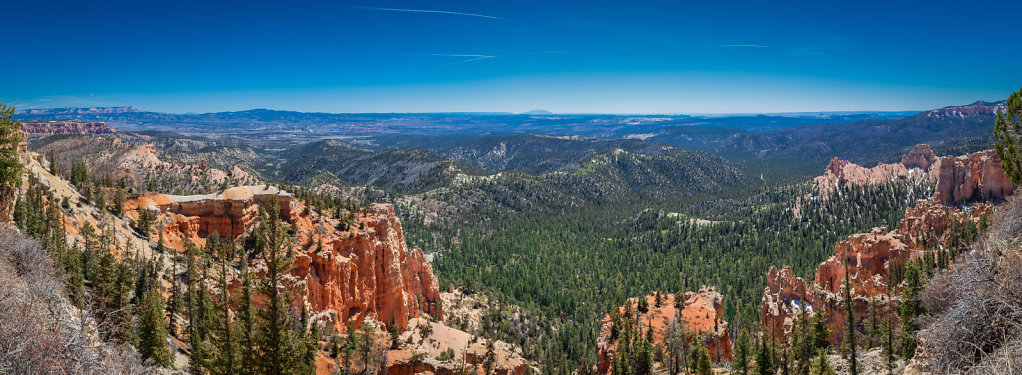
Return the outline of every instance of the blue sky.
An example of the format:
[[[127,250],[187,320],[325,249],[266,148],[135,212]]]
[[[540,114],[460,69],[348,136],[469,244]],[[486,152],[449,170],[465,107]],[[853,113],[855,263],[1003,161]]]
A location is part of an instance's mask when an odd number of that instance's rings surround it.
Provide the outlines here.
[[[334,112],[525,111],[535,109],[572,113],[730,113],[848,110],[916,110],[1002,98],[1022,86],[1022,30],[1018,22],[1022,2],[887,1],[883,2],[701,1],[389,1],[233,2],[148,0],[92,4],[86,2],[18,1],[6,3],[1,16],[7,32],[0,61],[0,101],[21,108],[130,105],[141,109],[168,112],[203,112],[262,108]]]

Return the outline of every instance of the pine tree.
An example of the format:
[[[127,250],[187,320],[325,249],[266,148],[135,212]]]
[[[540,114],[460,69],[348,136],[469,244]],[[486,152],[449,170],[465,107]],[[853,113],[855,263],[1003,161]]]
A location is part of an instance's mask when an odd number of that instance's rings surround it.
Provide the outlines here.
[[[172,258],[172,267],[168,273],[171,279],[171,284],[170,297],[167,306],[167,314],[169,318],[169,323],[168,327],[170,334],[176,334],[176,316],[180,313],[182,301],[181,288],[177,274],[181,261],[179,252],[175,251]],[[161,229],[157,249],[164,248],[163,233]]]
[[[145,301],[142,306],[141,321],[139,327],[139,343],[138,350],[144,359],[151,359],[157,364],[163,366],[169,366],[171,363],[171,354],[167,342],[167,334],[163,312],[164,312],[163,298],[160,295],[159,287],[155,284],[146,295]]]
[[[995,151],[999,158],[1006,175],[1014,185],[1022,184],[1022,148],[1022,116],[1022,89],[1010,95],[1006,102],[1006,108],[1004,112],[999,112],[996,117],[993,133],[999,140],[995,147]]]
[[[259,350],[258,363],[263,373],[270,374],[290,374],[296,372],[295,360],[300,357],[297,350],[296,339],[292,328],[293,320],[289,312],[292,299],[284,282],[291,269],[293,259],[287,256],[288,237],[280,221],[278,202],[272,201],[262,208],[257,237],[257,242],[260,255],[266,267],[265,276],[259,281],[259,293],[265,297],[265,306],[256,313],[259,318],[255,346]]]
[[[207,328],[206,321],[206,298],[208,294],[204,289],[204,284],[201,279],[201,274],[198,269],[197,258],[199,251],[190,241],[186,246],[186,281],[187,285],[186,302],[189,324],[188,328],[190,345],[189,366],[193,374],[201,374],[208,366],[208,359],[206,349]]]
[[[125,191],[119,186],[115,189],[115,193],[113,209],[114,213],[120,215],[124,215],[124,205],[126,200]]]
[[[811,333],[812,350],[825,350],[829,348],[830,342],[829,343],[830,330],[826,323],[824,315],[826,313],[825,309],[817,312],[813,315],[813,319]]]
[[[772,362],[771,348],[767,342],[761,342],[757,352],[756,359],[757,375],[775,375],[775,368]]]
[[[362,374],[367,375],[378,370],[380,364],[379,361],[381,358],[381,349],[377,344],[378,339],[374,328],[365,321],[360,328],[358,333],[357,350],[363,366]]]
[[[847,322],[847,336],[846,340],[849,350],[849,363],[851,375],[858,375],[858,366],[855,334],[856,334],[855,320],[852,295],[850,274],[848,272],[848,266],[845,265],[846,274],[844,292],[845,292],[844,301],[846,306]]]
[[[488,340],[486,346],[486,351],[483,358],[483,364],[484,374],[494,374],[496,363],[496,357],[494,345],[493,340]]]
[[[217,281],[219,292],[215,305],[216,309],[213,327],[215,332],[215,338],[214,342],[215,354],[214,360],[210,369],[211,374],[235,374],[239,365],[237,358],[238,349],[234,331],[230,319],[230,311],[232,299],[229,292],[228,275],[233,268],[231,264],[234,257],[234,245],[228,241],[220,241],[218,233],[214,232],[207,237],[208,253],[216,254],[218,259]]]
[[[23,140],[20,134],[20,122],[13,121],[14,107],[0,104],[0,184],[4,185],[6,189],[14,189],[16,185],[21,182],[21,176],[24,169],[18,158],[17,149],[17,145]]]
[[[653,364],[652,355],[652,345],[650,341],[644,337],[639,339],[638,348],[636,348],[636,354],[635,363],[633,369],[635,374],[647,374],[651,373]]]
[[[696,364],[696,373],[700,375],[713,375],[712,363],[709,351],[705,345],[699,345],[697,349],[698,353],[698,361]]]
[[[906,270],[905,277],[905,281],[906,285],[902,293],[902,298],[901,313],[903,337],[902,338],[902,357],[906,360],[910,360],[914,356],[917,343],[915,335],[919,327],[915,320],[916,317],[922,314],[924,310],[918,296],[921,291],[922,285],[920,270],[915,262],[910,261]]]
[[[48,154],[48,159],[50,163],[50,168],[49,170],[51,175],[59,177],[60,175],[60,169],[57,163],[55,158],[54,151],[51,149]]]
[[[239,348],[238,359],[240,363],[250,364],[238,367],[238,374],[251,374],[255,373],[255,369],[251,364],[256,364],[255,340],[254,336],[255,332],[255,318],[253,313],[252,298],[252,276],[248,269],[249,258],[245,251],[242,251],[239,258],[240,268],[239,276],[241,281],[241,287],[236,316],[236,322],[235,327],[237,331],[238,344]]]
[[[391,321],[387,328],[390,335],[391,349],[395,350],[400,348],[400,340],[399,333],[396,322],[396,316]]]
[[[881,325],[881,330],[883,338],[883,343],[882,354],[886,361],[889,372],[893,370],[893,366],[895,358],[894,343],[894,326],[891,318],[885,318]]]
[[[870,300],[870,321],[868,331],[867,351],[872,348],[875,347],[880,340],[880,325],[878,311],[877,301],[875,297],[871,295]]]
[[[813,375],[836,375],[835,370],[831,367],[825,351],[820,350],[812,367],[810,374]]]
[[[742,375],[748,375],[749,371],[750,347],[751,346],[749,333],[747,329],[743,329],[739,335],[737,346],[735,348],[735,353],[734,364],[736,373]]]

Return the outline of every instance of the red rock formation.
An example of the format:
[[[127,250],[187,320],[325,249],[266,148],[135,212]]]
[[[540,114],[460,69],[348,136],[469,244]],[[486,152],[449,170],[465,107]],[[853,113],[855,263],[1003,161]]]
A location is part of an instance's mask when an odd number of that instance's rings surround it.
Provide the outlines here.
[[[991,199],[998,200],[1012,194],[1014,187],[1005,175],[999,159],[993,149],[956,157],[946,157],[940,159],[935,196],[936,201],[946,204],[957,204],[966,203],[970,201]]]
[[[772,330],[777,337],[783,337],[785,330],[793,325],[798,309],[811,305],[813,301],[811,289],[803,278],[795,276],[790,266],[786,266],[779,271],[776,267],[771,267],[767,274],[767,285],[761,305],[761,321],[764,328]]]
[[[916,146],[907,154],[903,156],[901,163],[907,168],[917,168],[925,170],[927,169],[939,159],[932,150],[928,144],[921,144]]]
[[[368,316],[382,322],[396,321],[399,329],[406,329],[408,319],[418,317],[421,310],[438,319],[442,319],[439,297],[439,285],[425,256],[420,249],[408,249],[400,224],[391,205],[375,205],[360,219],[366,229],[341,232],[331,228],[336,224],[321,225],[308,216],[300,216],[296,221],[302,235],[299,241],[307,251],[298,254],[292,274],[305,283],[304,297],[314,311],[333,311],[332,316],[327,317],[335,331],[342,332],[350,321],[357,325]],[[323,250],[316,252],[320,238],[323,243]]]
[[[679,314],[689,332],[701,334],[700,339],[709,351],[713,361],[720,361],[730,359],[732,355],[732,343],[727,329],[728,323],[723,320],[723,296],[714,290],[704,286],[697,292],[687,292],[684,297],[683,307]],[[654,344],[663,342],[663,332],[669,323],[679,312],[675,307],[677,295],[662,295],[661,307],[655,307],[655,296],[651,295],[644,297],[650,308],[648,312],[639,317],[642,321],[642,335],[652,326]],[[596,370],[605,374],[610,370],[611,360],[617,348],[617,341],[610,342],[611,328],[613,324],[609,315],[602,320],[601,334],[597,341],[597,348],[600,361]],[[627,302],[632,305],[632,311],[636,311],[638,300],[633,298]],[[622,313],[625,309],[623,306],[618,308]]]
[[[937,159],[935,155],[928,145],[918,145],[909,153],[905,155],[900,163],[887,164],[881,163],[872,168],[866,168],[853,163],[836,158],[833,158],[825,170],[824,175],[818,177],[814,180],[821,195],[826,196],[838,191],[842,186],[863,186],[894,182],[917,182],[933,180],[929,172]]]
[[[218,195],[174,196],[155,194],[138,197],[126,203],[129,217],[138,218],[139,209],[157,213],[157,225],[161,226],[166,246],[182,251],[186,240],[202,246],[207,236],[215,231],[228,238],[237,239],[251,230],[257,220],[260,204],[272,199],[278,199],[281,219],[296,229],[292,245],[296,252],[292,274],[295,288],[299,290],[301,297],[295,303],[306,303],[318,320],[323,321],[336,332],[343,332],[351,322],[358,326],[367,316],[381,322],[396,322],[399,328],[404,329],[409,319],[420,316],[420,310],[442,320],[439,298],[439,285],[422,250],[408,248],[399,222],[391,205],[375,205],[366,210],[366,214],[358,217],[359,224],[342,231],[340,221],[311,212],[305,212],[303,203],[293,200],[291,195],[273,187],[247,186],[229,189]],[[251,268],[258,270],[258,264]]]
[[[56,134],[111,134],[116,131],[104,122],[83,122],[73,119],[70,120],[32,121],[25,121],[21,122],[21,129],[30,136],[42,136]]]
[[[976,203],[966,208],[950,207],[945,204],[960,204],[971,199],[999,199],[1011,193],[1011,185],[1004,177],[998,161],[991,150],[958,157],[934,159],[928,147],[918,146],[910,154],[905,156],[901,165],[928,168],[938,183],[935,199],[919,201],[915,207],[906,209],[905,217],[893,232],[884,227],[875,228],[869,233],[855,234],[836,244],[834,255],[818,266],[812,285],[794,276],[789,268],[781,269],[771,268],[767,275],[767,284],[761,306],[761,321],[765,328],[781,336],[792,326],[793,319],[803,301],[817,311],[825,309],[832,342],[836,344],[842,341],[847,322],[847,310],[844,305],[843,286],[847,275],[853,290],[853,309],[857,322],[869,315],[871,299],[876,299],[879,313],[897,320],[897,308],[900,303],[896,286],[889,285],[892,270],[903,269],[908,260],[921,258],[928,250],[948,248],[953,226],[975,225],[983,215],[988,215],[994,207],[989,203]],[[868,170],[834,158],[823,177],[816,179],[831,182],[831,186],[865,180],[860,177],[891,176],[887,171],[898,170],[890,164]]]
[[[938,248],[946,248],[951,234],[949,230],[954,225],[960,225],[967,222],[977,223],[982,216],[989,216],[992,212],[994,207],[991,203],[981,202],[974,203],[966,209],[960,209],[946,206],[934,200],[918,201],[916,206],[906,210],[905,216],[900,223],[897,231],[903,236],[902,241],[911,249]]]

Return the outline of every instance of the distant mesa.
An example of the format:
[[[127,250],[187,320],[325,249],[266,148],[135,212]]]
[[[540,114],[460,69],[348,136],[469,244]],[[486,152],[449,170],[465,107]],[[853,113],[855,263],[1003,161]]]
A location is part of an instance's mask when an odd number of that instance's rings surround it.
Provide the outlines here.
[[[991,102],[978,101],[971,104],[962,106],[950,106],[932,110],[927,112],[927,116],[933,118],[943,118],[952,117],[963,118],[973,116],[992,116],[1004,111],[1006,107],[1006,101]]]
[[[104,122],[84,122],[72,119],[72,120],[31,121],[25,121],[21,122],[21,130],[31,136],[44,136],[56,134],[113,134],[115,130]]]
[[[540,109],[534,109],[536,110],[532,110],[525,112],[521,113],[523,114],[528,115],[551,115],[555,113],[546,110]]]

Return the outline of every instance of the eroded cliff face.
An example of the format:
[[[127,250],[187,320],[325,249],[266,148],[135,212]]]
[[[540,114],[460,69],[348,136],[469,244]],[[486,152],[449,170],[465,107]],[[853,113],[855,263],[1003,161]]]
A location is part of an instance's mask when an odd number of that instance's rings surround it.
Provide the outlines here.
[[[928,147],[918,147],[903,159],[902,166],[915,165],[936,179],[937,193],[933,200],[921,200],[913,207],[906,209],[905,216],[893,231],[885,227],[875,228],[868,233],[855,234],[836,244],[834,255],[819,265],[811,283],[794,275],[790,267],[779,269],[772,267],[767,274],[767,284],[761,306],[761,321],[765,329],[779,336],[789,332],[795,317],[805,308],[809,316],[826,310],[826,321],[831,331],[831,341],[835,344],[842,342],[847,322],[847,311],[844,300],[844,281],[850,280],[853,293],[852,311],[858,322],[869,316],[871,304],[875,303],[880,316],[898,320],[897,312],[900,305],[900,285],[890,285],[895,273],[903,270],[908,260],[922,258],[927,251],[948,248],[952,233],[951,228],[977,224],[981,218],[990,214],[995,206],[988,202],[977,202],[965,207],[961,204],[976,199],[999,199],[1012,193],[1011,185],[1003,176],[1003,171],[990,150],[958,157],[932,158]],[[870,181],[878,175],[882,179],[900,175],[890,171],[900,171],[896,165],[882,165],[870,170],[852,167],[835,158],[825,175],[827,181]],[[873,176],[866,179],[856,178],[850,180],[849,176]]]
[[[689,338],[690,342],[695,339],[707,347],[712,360],[716,362],[732,358],[732,344],[728,329],[728,323],[723,320],[723,295],[710,288],[704,286],[697,292],[688,292],[683,296],[672,294],[661,295],[661,306],[656,308],[654,295],[642,297],[649,304],[649,311],[639,316],[641,323],[641,332],[644,336],[651,326],[653,328],[654,345],[664,343],[663,332],[671,320],[679,315],[688,332],[701,336],[697,338]],[[597,340],[597,348],[600,361],[596,369],[601,373],[607,373],[610,369],[613,357],[617,350],[618,341],[610,341],[613,322],[608,314],[602,321],[600,336]],[[628,301],[631,306],[632,311],[636,311],[639,300],[634,298]],[[684,298],[681,311],[676,308],[676,298]],[[620,312],[624,312],[626,306],[618,307]]]
[[[939,176],[934,199],[948,205],[965,203],[982,200],[1000,200],[1012,194],[1014,187],[1005,175],[999,159],[993,150],[984,151],[956,157],[950,157],[942,158],[937,172]]]
[[[842,186],[866,186],[897,182],[910,183],[932,182],[934,178],[931,172],[936,166],[938,159],[928,145],[922,144],[916,146],[912,151],[905,155],[900,163],[893,163],[889,164],[881,163],[871,169],[834,157],[825,170],[824,174],[814,179],[820,195],[825,197],[839,191]]]
[[[30,136],[43,136],[57,134],[113,134],[115,130],[104,122],[84,122],[74,119],[69,120],[33,121],[25,121],[21,123],[21,129]]]
[[[280,218],[295,230],[290,247],[296,251],[291,286],[300,293],[296,304],[304,303],[317,319],[336,332],[344,332],[350,323],[357,327],[367,317],[386,323],[395,322],[400,329],[406,329],[408,320],[426,312],[436,319],[442,319],[439,297],[439,288],[431,266],[421,250],[408,248],[398,219],[390,205],[373,205],[356,218],[356,225],[343,225],[340,220],[322,215],[313,210],[305,210],[304,203],[294,200],[290,194],[274,187],[258,186],[243,186],[229,189],[216,195],[177,196],[158,194],[150,194],[132,199],[126,204],[130,218],[137,219],[142,209],[152,213],[168,247],[182,252],[189,241],[203,247],[207,236],[214,232],[231,239],[240,240],[252,230],[258,218],[260,204],[276,199],[280,208]],[[258,272],[261,268],[256,260],[251,268]],[[156,240],[159,232],[153,231],[150,240]]]
[[[298,253],[292,274],[305,284],[304,297],[315,312],[331,312],[324,316],[336,332],[343,332],[349,321],[358,326],[367,316],[381,322],[395,322],[400,330],[406,329],[410,318],[420,317],[420,312],[426,312],[436,319],[442,319],[438,282],[427,259],[421,250],[407,248],[403,231],[391,205],[374,205],[366,210],[366,214],[358,217],[365,229],[352,228],[348,231],[338,231],[334,222],[301,214],[295,221],[301,233],[298,240],[306,251]],[[319,250],[320,239],[323,245]]]

